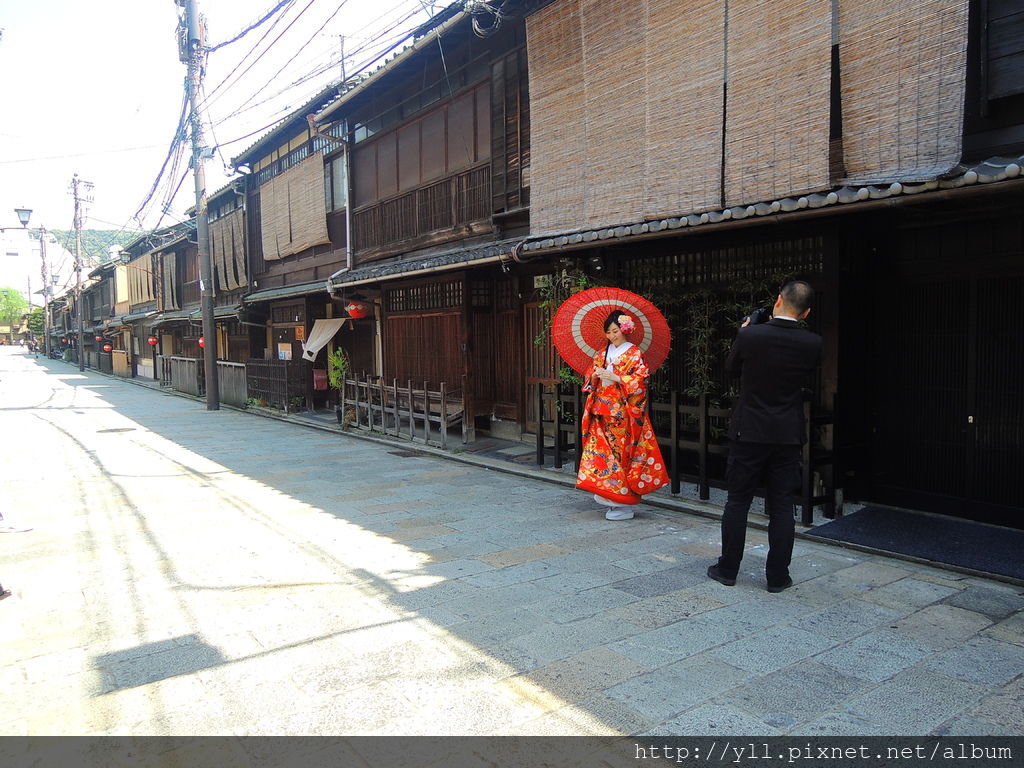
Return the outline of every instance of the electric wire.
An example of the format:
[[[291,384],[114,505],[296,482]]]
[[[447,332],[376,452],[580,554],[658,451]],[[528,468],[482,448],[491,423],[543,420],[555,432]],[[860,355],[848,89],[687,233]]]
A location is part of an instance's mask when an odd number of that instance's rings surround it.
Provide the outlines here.
[[[183,139],[186,118],[188,111],[188,97],[186,91],[183,97],[178,123],[167,154],[159,171],[149,191],[136,211],[134,218],[138,219],[139,215],[154,195],[169,161],[177,148]]]
[[[289,0],[284,12],[276,17],[271,25],[256,42],[236,64],[225,78],[224,78],[210,91],[209,95],[213,96],[224,87],[241,66],[255,53],[266,38],[270,35],[287,13],[296,0]],[[205,101],[199,106],[205,106]]]
[[[303,50],[306,45],[308,45],[341,10],[346,4],[348,0],[341,0],[333,12],[317,29],[282,66],[272,75],[270,79],[257,89],[257,93],[261,91],[272,83],[298,56]],[[237,113],[237,112],[227,116],[230,117]]]
[[[266,48],[243,70],[238,75],[235,82],[252,69],[266,54],[283,36],[305,13],[317,0],[310,0],[289,23],[274,40],[270,42]],[[204,104],[198,105],[202,108],[206,108],[217,99],[216,93],[225,82],[231,77],[234,71],[219,85],[210,92],[210,97]]]
[[[342,59],[352,58],[380,41],[382,37],[392,32],[419,12],[415,7],[399,19],[392,22],[344,56],[336,58],[332,57],[325,63],[317,64],[313,70],[301,76],[274,94],[254,103],[251,97],[247,98],[238,108],[219,120],[217,124],[222,124],[229,119],[269,102],[281,95],[293,90],[295,86],[300,85],[336,67]],[[388,39],[385,43],[388,52],[394,48],[397,43],[408,37],[412,30],[408,30]],[[354,75],[366,68],[367,64],[352,72],[346,80],[351,80]],[[369,23],[356,31],[362,31],[370,27]],[[286,114],[288,110],[281,110],[281,114]]]
[[[280,123],[282,119],[293,111],[289,105],[285,110],[280,111],[273,121],[262,127],[238,137],[222,142],[219,146],[228,146],[269,130]],[[350,81],[355,77],[375,65],[375,63],[393,51],[396,46],[392,45],[364,63],[349,75],[348,80]],[[408,38],[418,27],[401,34],[401,36],[394,38],[397,42]],[[409,19],[414,13],[403,18],[402,22]],[[220,120],[221,124],[232,116]],[[450,81],[449,85],[450,91],[452,86]],[[242,114],[242,110],[237,114]]]
[[[294,0],[282,0],[257,21],[250,25],[235,36],[229,40],[222,42],[207,49],[207,54],[214,52],[241,39],[250,32],[259,27],[284,6],[288,4]]]

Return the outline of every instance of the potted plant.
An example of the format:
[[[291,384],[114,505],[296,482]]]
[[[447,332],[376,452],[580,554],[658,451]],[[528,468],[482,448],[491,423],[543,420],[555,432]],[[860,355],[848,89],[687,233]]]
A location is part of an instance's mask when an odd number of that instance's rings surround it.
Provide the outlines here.
[[[344,349],[337,346],[332,353],[327,356],[328,378],[328,384],[335,392],[335,413],[339,425],[344,425],[344,415],[340,400],[340,396],[343,389],[346,375],[349,365],[349,359]]]

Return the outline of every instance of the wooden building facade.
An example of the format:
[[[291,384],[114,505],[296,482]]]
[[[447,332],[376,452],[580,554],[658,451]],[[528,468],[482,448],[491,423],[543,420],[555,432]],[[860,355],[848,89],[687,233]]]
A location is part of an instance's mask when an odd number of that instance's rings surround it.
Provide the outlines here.
[[[1021,369],[1024,317],[1014,303],[1024,285],[1024,43],[1020,36],[1024,0],[943,0],[898,4],[877,0],[786,0],[719,3],[701,0],[509,0],[503,22],[485,35],[475,34],[472,14],[455,7],[423,28],[414,43],[372,74],[321,93],[232,160],[247,173],[210,197],[211,254],[216,279],[219,359],[268,364],[300,382],[307,406],[326,407],[332,394],[313,385],[332,348],[345,348],[353,371],[391,381],[444,383],[461,392],[469,428],[513,439],[543,428],[532,392],[559,380],[561,365],[545,332],[555,283],[615,284],[646,295],[666,312],[674,333],[673,353],[652,382],[655,397],[704,395],[727,407],[735,392],[722,367],[739,318],[772,300],[782,281],[797,277],[810,280],[819,294],[809,325],[826,339],[813,408],[831,416],[816,438],[835,458],[829,481],[851,499],[906,506],[1024,528],[1024,417]],[[199,358],[199,294],[195,236],[187,232],[131,251],[149,281],[128,278],[130,299],[123,315],[159,333],[158,354]],[[318,320],[343,318],[352,302],[370,308],[367,316],[346,322],[310,362],[301,357]],[[113,299],[93,288],[89,318],[108,323]]]

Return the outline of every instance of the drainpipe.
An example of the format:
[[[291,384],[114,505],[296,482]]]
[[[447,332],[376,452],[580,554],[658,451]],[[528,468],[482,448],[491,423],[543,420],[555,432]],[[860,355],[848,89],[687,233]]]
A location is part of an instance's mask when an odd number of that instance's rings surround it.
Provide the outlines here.
[[[321,138],[335,144],[340,144],[343,148],[344,163],[346,178],[346,209],[345,218],[346,240],[346,266],[329,276],[326,282],[326,288],[329,295],[333,296],[333,280],[340,275],[352,269],[352,217],[351,158],[351,142],[321,131],[315,120],[316,114],[308,114],[306,118],[311,137]]]

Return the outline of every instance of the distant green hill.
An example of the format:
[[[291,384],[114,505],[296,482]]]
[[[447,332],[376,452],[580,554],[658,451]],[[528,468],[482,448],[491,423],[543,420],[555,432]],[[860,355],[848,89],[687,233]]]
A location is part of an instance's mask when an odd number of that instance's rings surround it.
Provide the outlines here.
[[[85,264],[97,264],[105,262],[109,259],[109,247],[115,245],[124,245],[138,237],[138,233],[125,231],[82,229],[82,251]],[[59,243],[63,245],[69,252],[74,253],[75,249],[75,234],[73,230],[55,230],[50,231]]]

